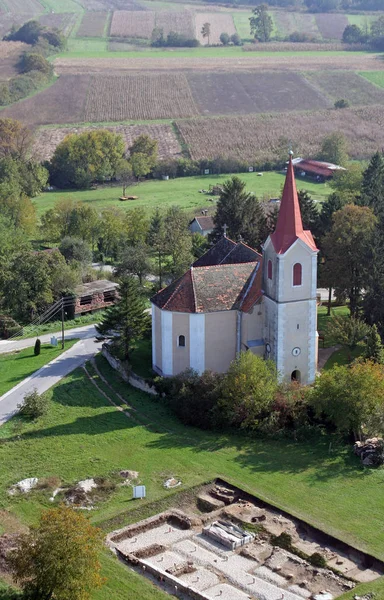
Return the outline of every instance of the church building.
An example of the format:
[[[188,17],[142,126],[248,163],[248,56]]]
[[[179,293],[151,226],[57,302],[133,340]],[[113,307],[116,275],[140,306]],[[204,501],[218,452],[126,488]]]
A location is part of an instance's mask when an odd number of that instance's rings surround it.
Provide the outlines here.
[[[186,273],[152,298],[152,361],[154,370],[165,377],[175,375],[190,367],[200,373],[206,370],[225,372],[238,352],[248,351],[275,361],[280,381],[296,380],[308,385],[314,381],[317,367],[317,307],[316,300],[317,278],[317,249],[311,232],[303,229],[291,155],[290,157],[276,228],[266,241],[260,254],[242,242],[235,243],[224,235],[216,245],[194,263]]]

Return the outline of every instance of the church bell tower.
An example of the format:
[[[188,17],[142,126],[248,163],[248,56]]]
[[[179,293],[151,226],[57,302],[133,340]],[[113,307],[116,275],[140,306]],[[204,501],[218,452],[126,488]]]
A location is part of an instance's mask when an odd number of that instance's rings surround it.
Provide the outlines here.
[[[307,385],[315,380],[317,365],[317,304],[316,300],[317,280],[317,249],[311,232],[303,229],[302,221],[295,179],[291,151],[277,223],[275,231],[268,237],[263,249],[263,283],[265,310],[265,326],[264,330],[265,356],[275,361],[280,381],[288,382],[295,380]]]

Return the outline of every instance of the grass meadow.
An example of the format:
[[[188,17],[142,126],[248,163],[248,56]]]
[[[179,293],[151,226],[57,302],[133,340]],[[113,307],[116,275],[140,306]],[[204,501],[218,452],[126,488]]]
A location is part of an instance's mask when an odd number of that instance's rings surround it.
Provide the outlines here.
[[[371,72],[360,72],[359,74],[366,79],[372,83],[382,88],[384,88],[384,69],[383,71]]]
[[[211,208],[210,213],[214,212],[215,203],[208,200],[212,196],[199,193],[200,189],[208,189],[210,184],[222,183],[229,178],[230,174],[178,178],[167,181],[158,180],[146,181],[128,188],[126,193],[139,196],[137,200],[123,202],[119,201],[122,191],[121,186],[105,187],[94,190],[85,190],[47,192],[38,197],[34,201],[37,211],[40,216],[53,207],[61,200],[68,198],[89,204],[98,209],[118,206],[127,210],[134,208],[142,208],[151,211],[157,207],[166,208],[172,205],[178,205],[192,214],[198,213],[201,208]],[[238,176],[247,183],[248,190],[254,192],[260,199],[265,196],[274,197],[279,195],[284,184],[285,174],[274,172],[265,172],[261,178],[255,173],[239,173]],[[313,182],[297,180],[298,189],[306,189],[316,201],[322,202],[329,194],[331,190],[327,184],[318,184]]]
[[[48,492],[37,491],[25,496],[10,499],[6,492],[9,486],[22,478],[56,476],[64,483],[70,484],[87,477],[106,475],[114,471],[127,468],[139,471],[140,482],[147,486],[147,499],[138,503],[132,500],[130,487],[121,487],[106,501],[90,513],[91,521],[107,531],[138,518],[131,512],[140,506],[140,515],[162,509],[167,502],[172,502],[172,493],[163,489],[163,481],[171,475],[181,478],[184,490],[220,476],[248,491],[383,559],[382,500],[384,470],[364,469],[348,447],[337,439],[326,436],[302,442],[279,439],[271,440],[226,433],[210,433],[182,426],[159,400],[154,400],[121,382],[102,357],[97,357],[97,365],[112,387],[113,391],[104,384],[90,366],[90,375],[117,405],[122,404],[117,391],[135,410],[130,417],[117,410],[100,394],[80,368],[47,393],[50,405],[48,414],[33,423],[16,418],[0,428],[1,443],[0,508],[9,511],[14,520],[28,524],[36,522],[41,509],[50,505]],[[94,595],[95,600],[118,600],[126,597],[127,586],[142,600],[150,600],[164,597],[153,586],[116,562],[108,555],[103,555],[103,568],[109,580],[106,586]],[[384,588],[380,582],[368,585],[370,590]],[[366,503],[369,494],[369,516],[363,519]],[[151,505],[157,501],[161,502],[158,507]],[[0,526],[4,524],[0,511]],[[333,450],[329,452],[330,440]]]

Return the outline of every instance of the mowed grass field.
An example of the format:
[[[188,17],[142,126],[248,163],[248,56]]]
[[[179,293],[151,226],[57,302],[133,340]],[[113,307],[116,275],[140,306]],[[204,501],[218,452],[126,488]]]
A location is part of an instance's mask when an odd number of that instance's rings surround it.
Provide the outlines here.
[[[122,192],[121,186],[115,187],[106,187],[95,190],[47,192],[38,197],[34,201],[38,214],[41,215],[61,200],[68,198],[89,204],[98,209],[113,207],[118,207],[127,210],[134,208],[143,208],[151,212],[157,207],[166,208],[172,205],[179,205],[185,210],[192,214],[198,213],[200,208],[208,208],[213,213],[215,209],[215,202],[209,202],[208,198],[219,198],[200,193],[199,190],[204,189],[208,190],[210,184],[222,183],[231,176],[229,174],[207,176],[178,178],[167,181],[157,180],[143,182],[138,185],[127,188],[127,193],[138,196],[137,200],[121,202],[119,198]],[[284,174],[273,172],[265,172],[261,178],[255,173],[239,173],[239,177],[246,182],[248,190],[254,192],[258,198],[279,196],[284,182]],[[314,199],[321,202],[330,194],[331,188],[326,184],[319,184],[302,180],[297,180],[298,189],[306,189]]]
[[[382,88],[384,88],[384,71],[380,71],[378,72],[361,72],[360,75],[372,83]]]
[[[46,394],[50,403],[49,413],[36,422],[27,422],[16,419],[0,428],[1,439],[0,506],[21,522],[29,524],[36,522],[41,509],[51,505],[48,492],[33,492],[29,495],[10,499],[6,492],[9,486],[25,477],[57,476],[67,485],[88,477],[101,476],[122,469],[138,470],[140,482],[147,486],[147,498],[138,504],[131,500],[132,492],[129,487],[119,487],[105,503],[96,507],[90,514],[91,521],[102,527],[105,532],[156,511],[150,504],[157,500],[162,501],[157,510],[165,506],[167,499],[172,503],[172,494],[163,488],[163,481],[171,475],[179,477],[183,481],[182,491],[219,476],[342,539],[383,558],[382,502],[383,470],[364,469],[349,447],[327,436],[306,442],[261,439],[236,435],[211,433],[182,426],[162,404],[120,382],[102,357],[96,359],[98,367],[115,391],[106,387],[91,366],[89,371],[94,380],[113,401],[120,405],[121,401],[114,392],[120,393],[136,410],[135,420],[126,416],[108,403],[79,368]],[[141,600],[163,597],[148,582],[104,555],[101,562],[109,578],[107,585],[92,597],[98,600],[116,600],[136,591]],[[379,581],[364,588],[383,590],[383,582]],[[369,514],[364,518],[367,496],[369,500]],[[5,524],[4,515],[0,512],[0,526]],[[131,512],[140,509],[140,516]],[[330,440],[333,448],[329,453]]]

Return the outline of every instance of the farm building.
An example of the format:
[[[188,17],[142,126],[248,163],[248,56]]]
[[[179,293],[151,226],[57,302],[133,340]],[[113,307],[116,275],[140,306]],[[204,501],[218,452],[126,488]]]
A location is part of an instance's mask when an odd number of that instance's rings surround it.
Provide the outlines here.
[[[102,309],[114,304],[116,297],[118,284],[107,280],[99,280],[92,282],[83,284],[78,286],[75,290],[76,295],[75,306],[75,315],[79,315],[84,313]]]
[[[265,242],[262,256],[242,242],[236,243],[224,236],[204,255],[195,262],[185,274],[152,297],[152,361],[154,370],[164,376],[173,376],[190,367],[200,373],[206,370],[225,372],[238,352],[247,351],[274,361],[281,381],[299,380],[304,384],[312,383],[316,375],[318,338],[316,328],[317,249],[311,233],[303,228],[295,180],[293,163],[290,159],[275,232]]]
[[[326,162],[307,159],[297,158],[292,161],[296,173],[301,176],[308,176],[316,179],[322,181],[330,179],[334,176],[335,171],[346,170],[341,166]]]
[[[206,236],[213,231],[214,227],[213,218],[209,216],[205,215],[203,216],[199,216],[194,218],[189,224],[189,229],[191,233],[199,233],[204,236]]]

